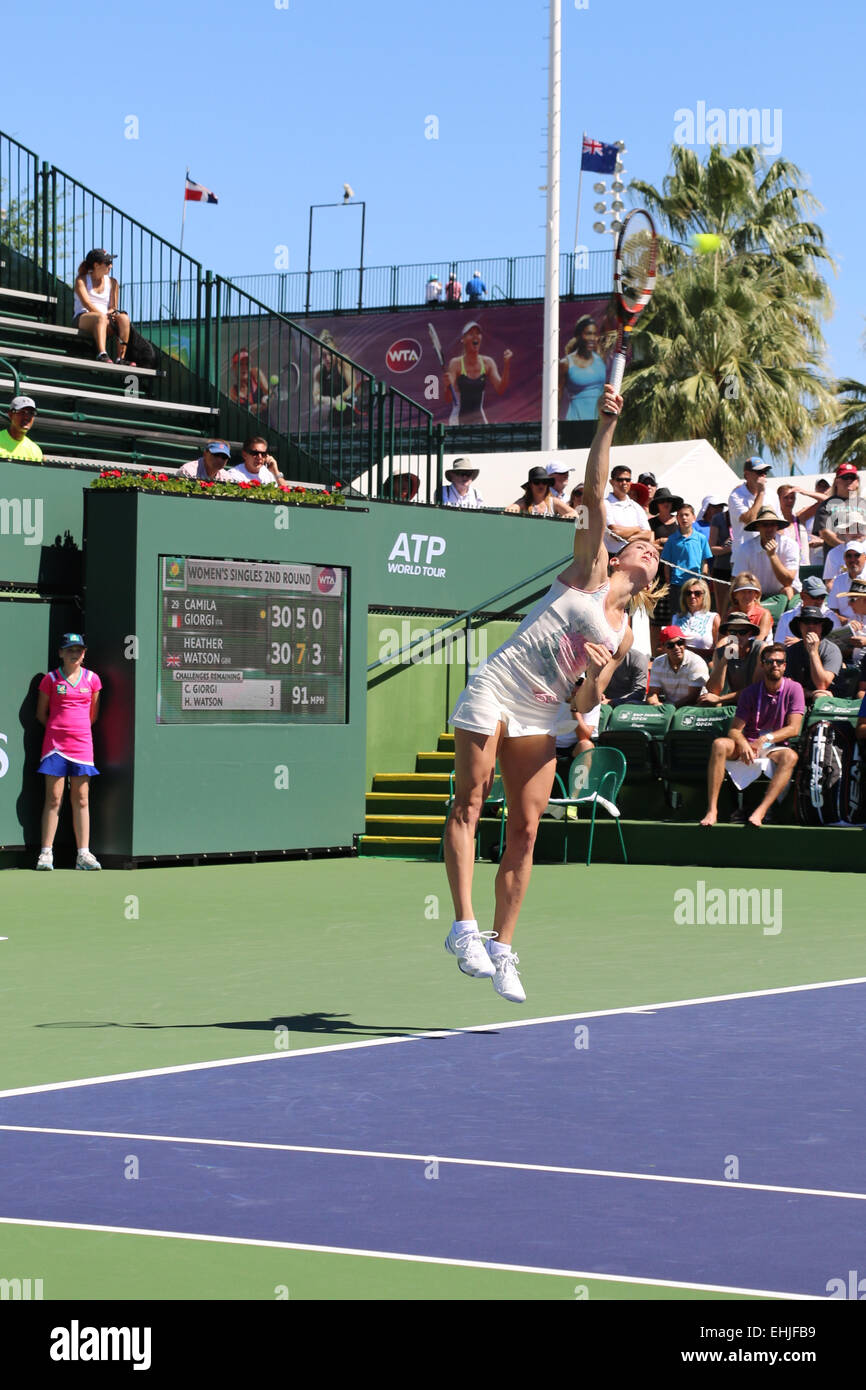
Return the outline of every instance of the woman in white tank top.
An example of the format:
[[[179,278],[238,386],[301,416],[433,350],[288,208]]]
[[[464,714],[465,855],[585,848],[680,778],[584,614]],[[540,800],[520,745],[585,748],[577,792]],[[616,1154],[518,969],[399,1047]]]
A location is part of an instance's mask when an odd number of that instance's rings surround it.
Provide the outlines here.
[[[605,385],[598,426],[587,463],[582,509],[575,531],[573,559],[508,640],[489,659],[469,683],[451,715],[455,730],[455,794],[445,832],[444,851],[456,918],[445,944],[464,974],[491,979],[498,994],[514,1003],[526,1000],[510,945],[530,875],[538,822],[549,801],[555,768],[555,738],[562,701],[568,701],[581,674],[585,677],[572,706],[586,714],[599,703],[612,673],[633,644],[626,611],[633,597],[655,586],[660,554],[652,541],[634,540],[611,556],[604,545],[606,492],[611,442],[623,399]],[[508,810],[505,848],[495,882],[496,904],[492,931],[481,936],[471,903],[477,825],[499,759]]]
[[[103,249],[91,250],[79,267],[74,286],[73,322],[79,330],[92,336],[97,344],[99,362],[111,362],[106,348],[109,331],[114,333],[118,341],[117,363],[136,364],[126,359],[130,328],[128,315],[118,310],[118,281],[109,275],[113,259],[112,255]]]

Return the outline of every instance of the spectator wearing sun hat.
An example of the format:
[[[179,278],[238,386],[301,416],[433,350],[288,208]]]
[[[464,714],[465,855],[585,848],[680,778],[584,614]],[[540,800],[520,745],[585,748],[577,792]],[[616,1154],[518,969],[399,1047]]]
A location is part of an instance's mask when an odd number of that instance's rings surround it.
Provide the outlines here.
[[[0,458],[10,459],[21,462],[43,462],[43,452],[29,437],[29,432],[35,420],[37,408],[34,400],[30,396],[17,395],[11,402],[9,408],[9,427],[0,433]]]
[[[484,501],[474,484],[479,475],[480,470],[472,466],[469,459],[460,457],[455,459],[450,467],[445,471],[444,476],[447,481],[437,493],[436,501],[439,505],[463,509],[479,509],[485,506]]]
[[[849,590],[854,579],[866,579],[866,543],[856,540],[849,540],[843,546],[844,566],[833,582],[828,599],[829,608],[842,619],[848,619],[855,616],[849,602],[843,595],[844,591]]]
[[[866,666],[866,576],[849,581],[845,592],[840,593],[837,597],[846,601],[853,614],[849,621],[828,634],[827,640],[839,646],[845,662],[859,669],[861,684]]]
[[[215,439],[210,441],[205,445],[202,455],[197,459],[181,466],[177,471],[177,476],[211,482],[232,482],[230,465],[231,457],[231,449],[226,441]]]
[[[701,694],[699,703],[716,705],[736,702],[740,692],[755,681],[760,653],[764,643],[761,639],[759,626],[743,611],[732,611],[720,622],[706,689]]]
[[[482,301],[487,293],[487,288],[482,278],[479,270],[475,269],[472,276],[467,282],[465,288],[467,300],[471,305]]]
[[[432,275],[428,280],[425,293],[427,304],[435,306],[441,301],[442,293],[442,285],[437,275]]]
[[[799,615],[791,621],[791,634],[798,640],[787,647],[787,659],[786,676],[801,683],[807,699],[831,690],[843,664],[842,653],[839,646],[827,640],[828,635],[833,629],[833,619],[822,615],[820,609],[804,606]]]
[[[650,518],[650,526],[657,545],[661,551],[667,539],[677,530],[676,512],[683,504],[683,498],[673,493],[666,487],[656,487],[648,501],[648,510]],[[632,496],[634,489],[634,483],[628,494]]]
[[[755,519],[745,525],[739,551],[741,566],[755,574],[761,583],[762,595],[767,596],[784,593],[789,601],[794,601],[801,588],[799,576],[800,554],[796,540],[788,529],[788,523],[769,506],[760,506]]]
[[[531,468],[523,488],[523,496],[504,510],[508,512],[537,516],[575,518],[577,514],[572,508],[552,495],[552,484],[546,468],[540,465]]]
[[[687,650],[685,635],[678,626],[663,627],[660,636],[663,649],[662,653],[654,658],[650,671],[647,703],[654,704],[671,703],[677,707],[696,704],[706,685],[710,674],[706,662],[694,653]]]

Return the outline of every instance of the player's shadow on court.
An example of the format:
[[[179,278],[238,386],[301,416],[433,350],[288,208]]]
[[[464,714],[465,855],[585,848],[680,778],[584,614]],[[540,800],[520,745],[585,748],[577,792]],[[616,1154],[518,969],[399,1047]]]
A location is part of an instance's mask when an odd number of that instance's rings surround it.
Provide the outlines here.
[[[228,1021],[190,1024],[156,1024],[144,1022],[90,1021],[68,1021],[36,1024],[35,1027],[64,1029],[115,1028],[151,1030],[216,1028],[274,1033],[278,1028],[293,1033],[322,1034],[355,1037],[397,1037],[440,1032],[451,1033],[462,1031],[446,1025],[418,1026],[381,1025],[356,1023],[346,1014],[341,1015],[322,1012],[311,1012],[299,1015],[274,1017],[269,1019]],[[478,1032],[496,1032],[494,1029],[473,1029]]]

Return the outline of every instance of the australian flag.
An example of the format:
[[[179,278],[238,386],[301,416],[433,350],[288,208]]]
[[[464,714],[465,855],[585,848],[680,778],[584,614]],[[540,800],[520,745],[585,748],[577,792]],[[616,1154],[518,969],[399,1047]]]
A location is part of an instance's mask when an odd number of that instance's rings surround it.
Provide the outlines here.
[[[582,149],[581,169],[603,174],[610,174],[614,172],[619,152],[616,145],[603,143],[589,138],[584,135]]]

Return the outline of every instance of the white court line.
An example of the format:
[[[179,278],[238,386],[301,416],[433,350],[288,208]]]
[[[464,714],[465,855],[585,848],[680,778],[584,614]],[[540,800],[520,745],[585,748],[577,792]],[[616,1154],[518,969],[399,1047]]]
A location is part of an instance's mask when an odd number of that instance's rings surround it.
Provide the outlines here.
[[[0,1090],[0,1099],[59,1090],[273,1060],[282,1060],[432,1039],[555,1023],[628,1014],[640,1014],[654,1011],[864,984],[866,976],[845,979],[637,1005],[606,1009],[481,1024],[465,1027],[311,1047],[163,1067],[4,1090]]]
[[[821,1296],[778,1291],[757,1290],[750,1288],[636,1277],[624,1275],[481,1261],[354,1248],[142,1228],[0,1217],[0,1224],[165,1238],[370,1258],[415,1263],[593,1280],[676,1289],[682,1289],[796,1301],[824,1301]]]
[[[413,1153],[247,1141],[182,1136],[21,1125],[0,1124],[0,1131],[80,1137],[94,1137],[182,1145],[225,1147],[239,1149],[391,1160],[427,1164],[434,1161],[439,1164],[540,1173],[701,1186],[828,1198],[837,1198],[866,1201],[866,1193],[843,1190],[814,1189],[725,1180],[554,1165]]]

